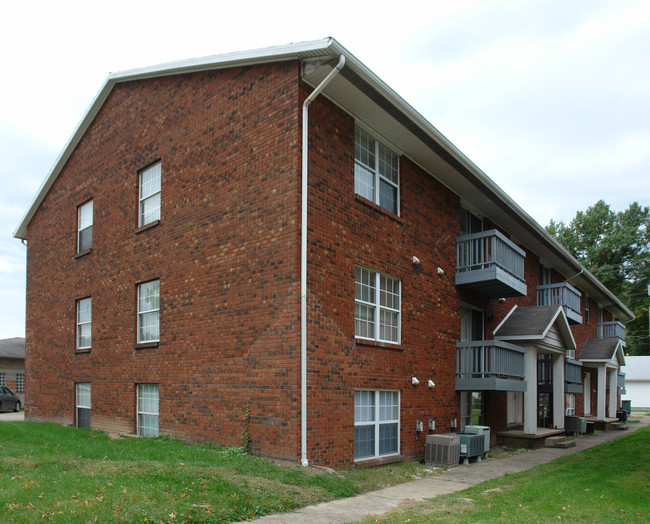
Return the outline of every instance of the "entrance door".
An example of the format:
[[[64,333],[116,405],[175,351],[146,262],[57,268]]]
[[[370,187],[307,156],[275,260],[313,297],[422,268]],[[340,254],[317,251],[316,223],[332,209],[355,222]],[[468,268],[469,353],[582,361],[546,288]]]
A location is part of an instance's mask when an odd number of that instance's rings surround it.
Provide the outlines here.
[[[537,369],[538,413],[537,427],[548,428],[553,422],[553,411],[552,407],[553,403],[552,386],[552,358],[550,354],[540,354],[538,357]]]
[[[552,394],[540,392],[538,395],[538,427],[546,428],[551,426],[553,421],[552,414]]]

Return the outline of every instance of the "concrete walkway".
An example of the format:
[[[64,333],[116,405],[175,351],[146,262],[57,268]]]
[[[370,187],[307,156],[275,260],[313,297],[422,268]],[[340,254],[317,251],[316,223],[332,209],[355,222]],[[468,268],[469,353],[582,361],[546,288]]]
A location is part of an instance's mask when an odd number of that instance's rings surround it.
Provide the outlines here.
[[[635,431],[650,424],[650,417],[634,413],[630,420],[640,420],[639,423],[628,424],[626,431],[616,430],[581,436],[576,439],[576,446],[571,448],[544,448],[501,459],[486,459],[481,462],[452,468],[440,474],[353,497],[306,507],[295,512],[271,515],[254,520],[258,524],[302,523],[319,524],[341,523],[362,520],[370,516],[377,516],[392,510],[407,501],[423,501],[438,496],[460,491],[489,480],[511,473],[519,472],[551,461],[557,458],[583,451]]]

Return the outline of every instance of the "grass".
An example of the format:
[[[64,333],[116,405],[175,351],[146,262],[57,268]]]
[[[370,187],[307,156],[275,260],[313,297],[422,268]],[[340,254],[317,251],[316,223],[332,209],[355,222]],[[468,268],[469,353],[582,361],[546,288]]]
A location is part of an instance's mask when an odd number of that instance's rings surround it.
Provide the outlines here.
[[[635,432],[581,453],[570,455],[521,473],[507,475],[452,495],[441,496],[424,503],[411,505],[381,518],[364,521],[369,524],[381,523],[474,522],[534,523],[559,521],[611,523],[626,522],[647,523],[650,518],[650,427],[644,427]]]
[[[323,501],[346,497],[435,473],[436,469],[415,463],[396,464],[379,468],[359,469],[333,474],[315,472],[296,465],[282,466],[264,458],[248,455],[240,449],[203,445],[189,446],[170,438],[110,440],[103,432],[33,422],[3,422],[0,426],[0,512],[2,522],[108,522],[233,522],[271,513],[282,512]]]

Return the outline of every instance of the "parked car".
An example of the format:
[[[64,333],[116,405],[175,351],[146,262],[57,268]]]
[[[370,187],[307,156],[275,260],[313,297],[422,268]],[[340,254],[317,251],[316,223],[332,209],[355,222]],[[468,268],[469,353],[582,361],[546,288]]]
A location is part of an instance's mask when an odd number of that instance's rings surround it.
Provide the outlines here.
[[[20,412],[21,402],[20,400],[11,390],[4,386],[0,386],[0,410],[7,410],[12,409],[16,412]]]

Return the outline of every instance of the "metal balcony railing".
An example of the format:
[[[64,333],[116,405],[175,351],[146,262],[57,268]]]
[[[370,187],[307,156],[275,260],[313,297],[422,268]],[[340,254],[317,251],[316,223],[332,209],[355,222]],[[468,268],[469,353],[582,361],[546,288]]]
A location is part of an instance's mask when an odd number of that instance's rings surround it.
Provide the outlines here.
[[[620,322],[616,321],[610,322],[599,322],[597,326],[597,338],[618,338],[625,341],[626,332],[626,328],[624,324]]]
[[[496,229],[467,235],[457,237],[456,250],[457,254],[456,283],[460,285],[470,285],[489,295],[500,296],[518,296],[526,294],[526,286],[524,278],[524,266],[525,252]]]
[[[582,323],[581,307],[580,303],[581,293],[567,282],[562,283],[537,286],[537,305],[542,306],[557,305],[562,306],[566,315],[568,320],[577,323]]]
[[[465,341],[456,343],[457,353],[457,359],[456,378],[483,378],[494,377],[516,379],[524,379],[524,358],[525,350],[518,346],[502,341],[493,340],[489,341]]]

